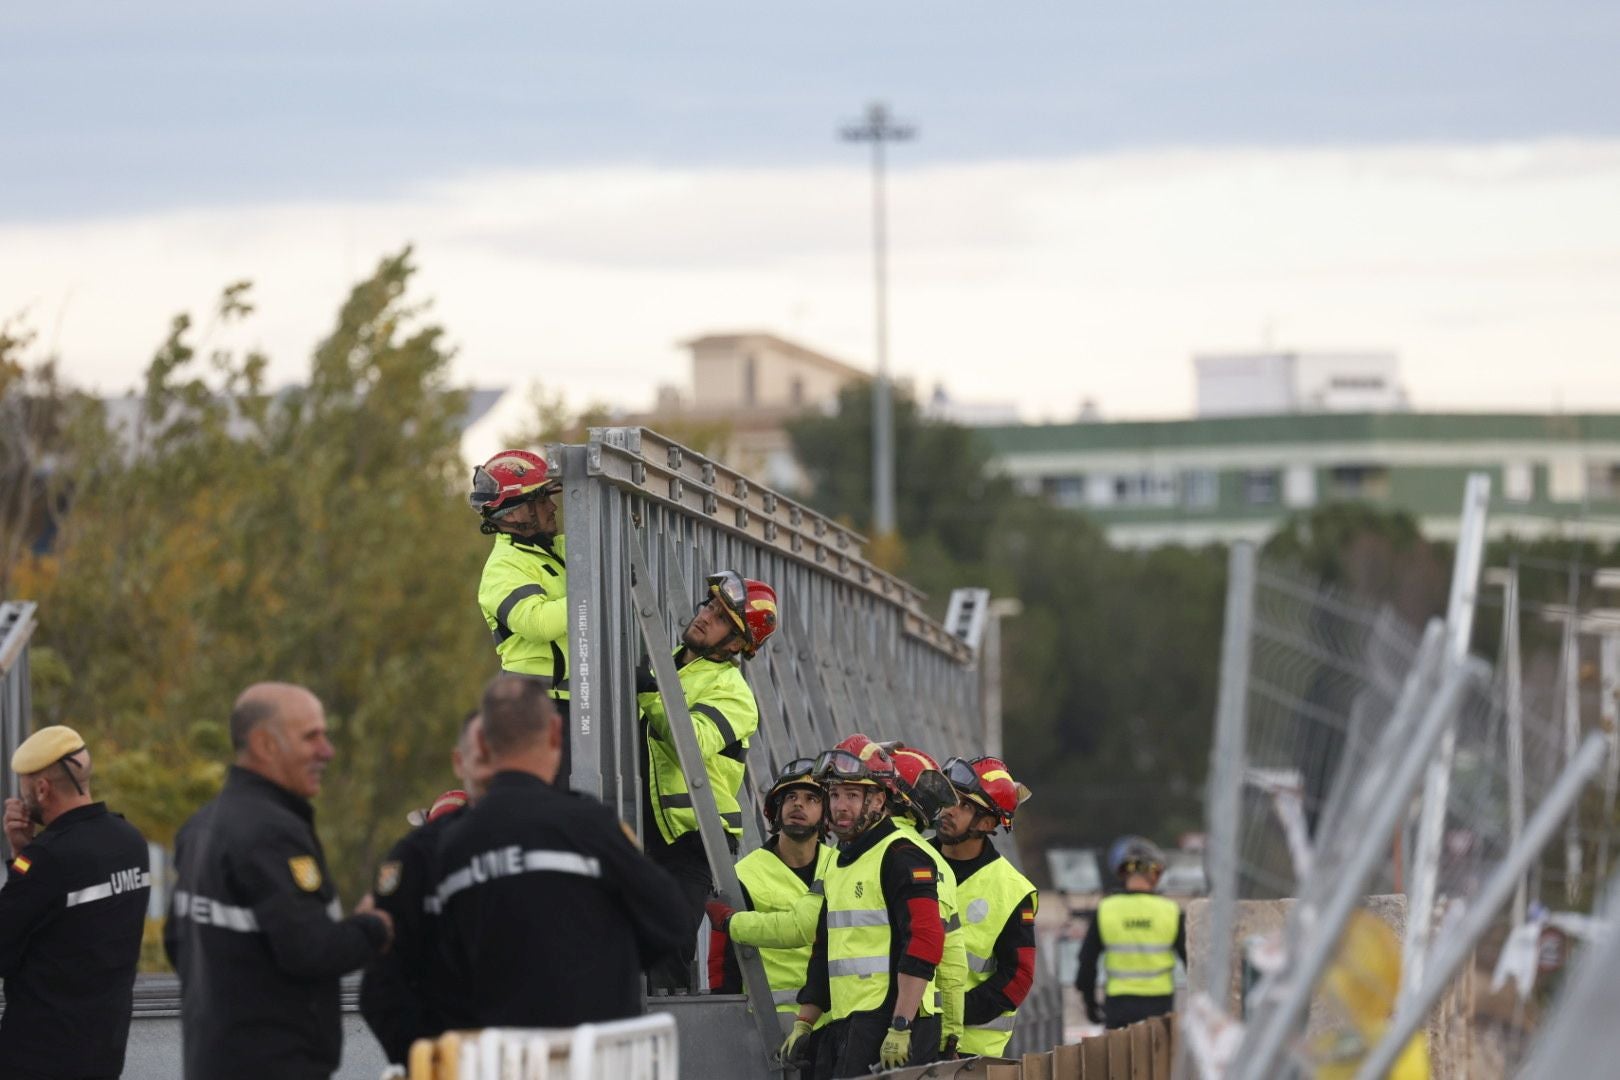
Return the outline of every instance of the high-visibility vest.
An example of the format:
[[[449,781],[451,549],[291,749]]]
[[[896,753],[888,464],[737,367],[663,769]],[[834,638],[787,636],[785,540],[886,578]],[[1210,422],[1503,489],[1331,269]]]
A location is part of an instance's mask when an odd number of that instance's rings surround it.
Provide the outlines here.
[[[717,808],[727,833],[741,836],[743,819],[738,797],[744,778],[748,741],[759,725],[758,706],[736,660],[714,661],[700,657],[679,668],[678,675]],[[647,772],[650,806],[659,831],[666,844],[697,829],[696,814],[659,692],[640,693],[637,699],[647,724]]]
[[[918,1011],[919,1017],[942,1013],[941,988],[941,970],[945,969],[947,982],[953,982],[965,993],[967,969],[955,877],[948,861],[937,848],[923,840],[914,823],[910,819],[895,817],[896,829],[904,834],[931,858],[936,868],[937,890],[941,919],[946,931],[942,958],[925,989]]]
[[[565,536],[555,536],[550,549],[501,533],[496,536],[480,580],[478,599],[504,671],[542,677],[551,681],[553,698],[569,698],[567,674],[567,585]]]
[[[889,992],[892,931],[881,879],[882,862],[887,849],[896,842],[910,840],[904,833],[893,829],[847,867],[835,862],[824,880],[826,911],[829,1000],[829,1023],[859,1012],[881,1008]]]
[[[788,867],[774,851],[760,847],[735,863],[737,875],[748,892],[752,910],[768,912],[787,911],[810,890],[794,870]],[[796,948],[760,948],[760,955],[777,1010],[784,1013],[796,1013],[798,993],[805,983],[812,946],[807,944]],[[814,874],[815,883],[822,883],[836,857],[836,849],[823,843],[818,848]]]
[[[1006,924],[1028,896],[1038,905],[1037,889],[1005,858],[996,858],[957,884],[957,899],[962,911],[968,990],[983,983],[996,971],[994,947]],[[968,1026],[959,1045],[961,1053],[1000,1056],[1013,1032],[1016,1010],[1009,1010],[984,1023]]]
[[[1099,904],[1096,914],[1106,978],[1106,993],[1109,998],[1128,996],[1170,996],[1174,991],[1175,942],[1182,914],[1174,901],[1151,893],[1125,892],[1105,897]]]

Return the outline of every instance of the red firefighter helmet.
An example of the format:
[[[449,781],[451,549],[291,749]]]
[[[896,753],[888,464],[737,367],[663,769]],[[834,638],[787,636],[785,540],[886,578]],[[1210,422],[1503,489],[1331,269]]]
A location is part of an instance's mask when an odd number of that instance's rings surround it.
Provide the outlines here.
[[[935,759],[921,750],[896,743],[888,752],[895,765],[896,775],[896,794],[921,827],[931,826],[943,810],[958,803],[957,795]]]
[[[706,578],[710,596],[719,598],[743,641],[743,654],[751,658],[778,627],[777,597],[774,589],[766,583],[753,579],[745,579],[734,570],[722,570]]]
[[[993,757],[981,757],[970,760],[954,757],[946,761],[943,773],[960,796],[984,812],[996,817],[1004,829],[1010,831],[1017,808],[1032,795],[1029,789],[1013,779],[1003,761]]]
[[[877,787],[891,792],[895,790],[895,765],[879,744],[862,734],[855,734],[843,740],[830,750],[824,752],[816,758],[813,776],[826,787],[836,784],[860,784]]]
[[[540,455],[522,449],[507,449],[499,452],[474,470],[472,485],[468,498],[470,506],[486,519],[495,519],[536,495],[556,491],[560,485],[556,479],[550,477],[548,464]]]

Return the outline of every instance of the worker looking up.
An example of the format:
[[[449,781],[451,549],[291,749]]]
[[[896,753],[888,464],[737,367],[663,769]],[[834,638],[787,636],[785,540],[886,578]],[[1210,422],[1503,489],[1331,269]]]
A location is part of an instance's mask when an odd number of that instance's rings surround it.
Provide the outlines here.
[[[1015,781],[998,758],[982,757],[969,761],[951,757],[943,770],[960,800],[940,814],[935,840],[955,878],[968,970],[964,1014],[966,1030],[959,1048],[965,1054],[1000,1056],[1011,1038],[1017,1010],[1028,995],[1035,975],[1037,894],[1033,885],[996,848],[990,836],[1000,827],[1010,833],[1017,809],[1029,796],[1029,790]]]
[[[1111,849],[1109,863],[1124,889],[1101,900],[1082,944],[1076,984],[1090,1020],[1113,1029],[1170,1012],[1173,1006],[1175,958],[1186,961],[1184,928],[1181,911],[1174,901],[1154,894],[1166,863],[1159,847],[1139,836],[1118,839]],[[1099,956],[1104,966],[1106,1003],[1100,1009],[1094,996]]]
[[[858,735],[817,757],[815,774],[827,788],[831,829],[840,840],[840,852],[824,879],[825,905],[820,917],[797,1018],[780,1052],[785,1061],[797,1058],[800,1046],[824,1014],[828,1019],[814,1068],[817,1077],[853,1077],[910,1064],[926,1064],[938,1058],[939,1018],[917,1015],[923,996],[943,953],[945,930],[939,907],[938,873],[930,856],[889,817],[896,768],[879,746]]]
[[[314,828],[313,800],[333,754],[320,701],[306,688],[284,683],[260,683],[243,690],[230,714],[230,737],[237,756],[220,793],[183,824],[175,843],[176,881],[164,934],[165,951],[180,977],[184,1071],[189,1080],[312,1080],[329,1077],[339,1065],[342,1039],[339,979],[387,949],[392,933],[392,918],[364,901],[345,919]]]
[[[632,1017],[642,1011],[639,973],[676,947],[686,927],[676,883],[638,851],[614,813],[593,798],[557,789],[552,783],[561,760],[562,724],[543,688],[533,680],[503,674],[488,684],[481,705],[482,728],[475,739],[491,773],[484,795],[445,830],[438,847],[439,938],[451,971],[456,1002],[448,1018],[455,1027],[560,1027]]]
[[[760,724],[757,702],[741,670],[741,660],[753,657],[776,629],[778,618],[775,591],[768,585],[725,569],[706,578],[706,596],[683,631],[675,656],[679,681],[715,802],[734,854],[742,831],[741,789],[749,740]],[[654,986],[676,990],[691,986],[691,966],[706,899],[714,890],[713,878],[698,830],[697,818],[663,701],[651,672],[645,666],[637,676],[638,703],[642,712],[648,788],[643,834],[648,856],[675,876],[684,896],[689,929],[683,949],[655,973]]]
[[[395,843],[379,866],[372,889],[376,906],[394,917],[395,946],[366,967],[359,993],[359,1010],[392,1064],[405,1065],[414,1040],[439,1036],[447,1027],[445,998],[454,992],[451,977],[438,946],[438,920],[433,895],[438,883],[436,847],[445,830],[482,794],[488,779],[487,766],[477,746],[482,723],[476,710],[464,718],[456,744],[450,754],[452,771],[463,787],[440,795],[419,825]]]
[[[5,1006],[0,1021],[0,1076],[15,1079],[114,1077],[122,1073],[150,882],[148,845],[136,829],[90,794],[91,760],[85,742],[71,727],[51,726],[34,733],[19,746],[11,758],[20,797],[5,800],[4,829],[13,857],[0,897],[0,978],[4,978]]]
[[[720,900],[709,901],[708,908],[713,928],[710,956],[710,987],[720,992],[737,993],[743,988],[735,954],[727,947],[729,934],[735,926],[739,943],[756,944],[748,938],[749,919],[788,911],[814,888],[819,889],[837,850],[822,842],[826,832],[825,792],[812,776],[814,759],[804,757],[790,762],[780,773],[762,800],[770,834],[765,844],[736,863],[736,871],[743,890],[745,910],[735,913]],[[778,1011],[792,1018],[797,1013],[797,994],[803,986],[811,950],[808,937],[803,944],[788,948],[761,948],[761,959]]]
[[[564,537],[558,532],[557,509],[552,497],[561,489],[543,457],[526,450],[510,449],[501,451],[475,469],[468,503],[481,515],[481,530],[496,537],[479,585],[478,599],[504,671],[541,679],[565,722],[568,712],[566,624],[567,590]]]
[[[963,1015],[968,969],[956,880],[947,862],[934,845],[922,841],[921,830],[934,828],[939,814],[956,802],[956,793],[933,758],[921,750],[898,743],[884,746],[896,766],[895,791],[891,797],[894,823],[933,860],[937,871],[941,917],[947,930],[941,961],[922,1001],[919,1014],[940,1016],[940,1051],[948,1058],[955,1057],[964,1032]]]

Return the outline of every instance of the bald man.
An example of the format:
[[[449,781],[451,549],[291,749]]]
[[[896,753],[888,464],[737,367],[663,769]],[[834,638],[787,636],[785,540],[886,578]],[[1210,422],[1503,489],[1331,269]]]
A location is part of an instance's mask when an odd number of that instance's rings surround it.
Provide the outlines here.
[[[163,941],[180,979],[184,1070],[190,1080],[230,1076],[235,1080],[326,1080],[338,1066],[341,1054],[340,977],[363,966],[389,947],[392,921],[365,901],[345,919],[316,836],[312,804],[333,755],[321,702],[306,688],[284,683],[258,683],[238,697],[229,720],[236,757],[219,796],[196,812],[176,837],[177,880]]]
[[[19,797],[6,800],[3,831],[14,854],[0,898],[0,978],[4,979],[5,1009],[0,1021],[0,1076],[16,1080],[111,1078],[122,1072],[150,883],[148,846],[139,831],[90,795],[91,759],[84,740],[71,728],[53,725],[34,734],[15,751],[11,764],[19,779]]]

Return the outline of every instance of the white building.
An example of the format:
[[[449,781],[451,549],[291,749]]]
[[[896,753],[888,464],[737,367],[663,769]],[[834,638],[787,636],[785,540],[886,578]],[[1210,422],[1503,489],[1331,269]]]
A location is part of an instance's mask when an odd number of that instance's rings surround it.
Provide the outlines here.
[[[1389,352],[1326,352],[1268,351],[1249,353],[1199,355],[1194,358],[1197,392],[1197,416],[1205,417],[1338,412],[1369,413],[1405,411],[1408,407],[1406,392],[1400,382],[1398,358]]]

